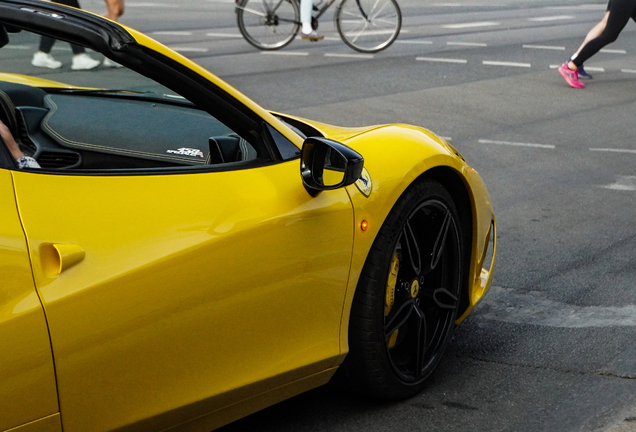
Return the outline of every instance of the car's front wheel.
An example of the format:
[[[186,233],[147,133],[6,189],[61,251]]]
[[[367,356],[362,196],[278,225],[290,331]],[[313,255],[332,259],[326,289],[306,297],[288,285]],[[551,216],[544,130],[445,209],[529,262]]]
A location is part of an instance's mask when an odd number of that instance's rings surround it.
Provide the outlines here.
[[[381,398],[400,399],[412,396],[422,389],[425,381],[438,364],[449,342],[459,308],[463,269],[463,241],[458,212],[448,191],[438,182],[428,179],[422,179],[414,184],[402,195],[389,214],[376,239],[364,266],[355,295],[350,318],[349,337],[350,352],[345,361],[345,368],[356,389]]]

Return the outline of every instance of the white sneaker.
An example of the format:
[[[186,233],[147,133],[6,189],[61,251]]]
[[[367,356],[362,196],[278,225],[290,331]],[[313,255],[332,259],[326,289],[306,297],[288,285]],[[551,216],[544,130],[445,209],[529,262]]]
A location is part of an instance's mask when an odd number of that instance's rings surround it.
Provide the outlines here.
[[[81,54],[75,55],[74,54],[71,69],[74,70],[89,70],[94,68],[100,65],[100,61],[94,59],[85,53]]]
[[[57,69],[61,68],[62,64],[61,62],[56,60],[49,54],[39,51],[34,54],[31,64],[32,63],[33,66],[53,69]]]
[[[102,61],[102,66],[106,67],[115,68],[123,68],[123,65],[120,64],[111,60],[108,58],[104,58],[103,63]]]
[[[307,40],[314,41],[318,41],[324,39],[324,35],[320,35],[314,30],[313,30],[309,33],[307,33],[301,32],[301,38]]]

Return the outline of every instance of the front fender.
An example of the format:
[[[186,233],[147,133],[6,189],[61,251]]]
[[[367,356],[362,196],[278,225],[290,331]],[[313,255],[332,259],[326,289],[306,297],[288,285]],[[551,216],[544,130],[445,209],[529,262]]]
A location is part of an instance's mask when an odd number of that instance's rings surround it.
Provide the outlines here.
[[[372,180],[372,191],[368,198],[354,185],[346,187],[354,207],[355,226],[354,245],[351,268],[351,276],[347,287],[341,331],[341,351],[344,356],[348,350],[348,327],[350,310],[359,276],[370,249],[383,223],[397,200],[412,183],[421,176],[436,172],[442,169],[450,172],[459,178],[465,189],[470,202],[466,207],[471,209],[472,231],[468,277],[468,303],[464,314],[458,319],[458,323],[468,314],[489,288],[492,281],[492,271],[486,275],[482,275],[480,258],[488,241],[488,234],[494,221],[494,216],[489,195],[478,173],[465,162],[460,154],[446,142],[427,130],[411,126],[394,125],[375,129],[344,142],[361,153],[365,159],[365,166]],[[366,231],[361,230],[362,221],[366,221]]]

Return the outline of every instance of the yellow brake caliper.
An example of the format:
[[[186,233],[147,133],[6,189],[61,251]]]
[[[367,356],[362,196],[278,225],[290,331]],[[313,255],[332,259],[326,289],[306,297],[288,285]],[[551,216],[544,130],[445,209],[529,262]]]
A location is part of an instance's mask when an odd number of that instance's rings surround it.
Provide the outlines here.
[[[397,253],[395,253],[392,260],[391,264],[390,271],[387,282],[386,292],[385,307],[385,316],[388,316],[395,301],[395,293],[397,281],[397,277],[399,269],[399,259]],[[394,347],[397,340],[398,332],[397,328],[387,339],[387,345],[390,350]]]

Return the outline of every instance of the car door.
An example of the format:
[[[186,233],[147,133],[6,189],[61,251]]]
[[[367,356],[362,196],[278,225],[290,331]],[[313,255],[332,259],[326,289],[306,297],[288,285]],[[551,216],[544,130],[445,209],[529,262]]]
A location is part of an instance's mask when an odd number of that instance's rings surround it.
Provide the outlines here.
[[[45,431],[60,431],[59,409],[51,348],[43,308],[34,286],[25,238],[18,216],[12,181],[11,171],[0,168],[0,272],[2,279],[0,292],[0,430],[7,430],[28,423],[35,422],[30,426]]]
[[[36,284],[46,310],[55,360],[64,430],[68,432],[116,429],[133,423],[141,430],[163,429],[332,367],[339,355],[340,322],[353,242],[353,210],[347,193],[343,188],[311,197],[301,183],[298,159],[249,169],[167,174],[86,175],[38,172],[15,172],[15,191],[31,257]]]

